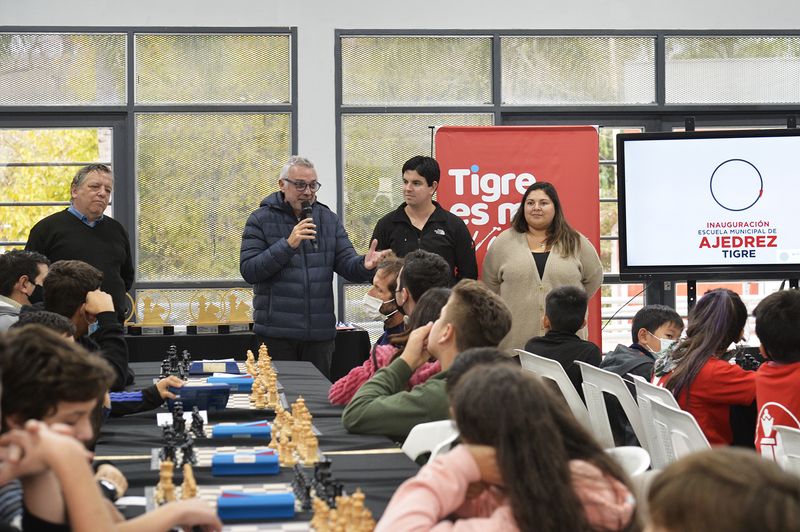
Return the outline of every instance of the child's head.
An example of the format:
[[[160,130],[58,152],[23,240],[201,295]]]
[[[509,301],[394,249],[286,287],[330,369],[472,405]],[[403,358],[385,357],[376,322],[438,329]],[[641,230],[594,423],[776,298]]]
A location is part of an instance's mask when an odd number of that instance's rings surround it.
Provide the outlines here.
[[[776,464],[758,456],[754,452],[736,448],[718,448],[692,454],[670,465],[653,481],[648,496],[651,522],[648,530],[655,532],[705,532],[711,530],[723,530],[727,532],[795,532],[800,531],[800,479],[781,470]]]
[[[508,364],[517,369],[521,368],[517,359],[512,357],[506,352],[493,347],[470,348],[459,354],[447,372],[446,387],[449,397],[457,386],[462,377],[473,368],[480,365]]]
[[[50,271],[44,282],[45,300],[45,306],[46,310],[59,314],[73,320],[87,320],[80,315],[88,293],[97,289],[101,286],[103,275],[100,270],[84,262],[76,260],[63,260],[55,263],[51,266]]]
[[[671,307],[664,305],[647,305],[638,311],[633,318],[631,331],[632,341],[653,351],[658,352],[663,350],[662,343],[671,343],[679,339],[684,327],[683,321],[678,313]]]
[[[676,366],[666,386],[677,397],[688,388],[709,358],[722,355],[731,343],[739,341],[742,337],[743,329],[747,319],[747,310],[739,295],[728,289],[721,288],[707,291],[697,302],[688,317],[687,338],[680,343],[675,352]]]
[[[545,300],[545,315],[543,319],[544,328],[553,331],[574,334],[585,325],[588,299],[586,292],[581,288],[573,286],[561,286],[549,292]]]
[[[501,299],[481,282],[471,279],[463,279],[454,286],[446,305],[442,309],[439,319],[434,324],[428,338],[428,349],[434,357],[440,358],[437,353],[444,348],[461,352],[469,348],[497,346],[510,330],[512,318],[509,309]]]
[[[762,353],[771,359],[780,362],[800,362],[800,290],[781,290],[766,297],[755,307],[754,314],[756,321],[755,329],[761,344]]]
[[[28,325],[9,332],[6,338],[6,355],[0,363],[2,370],[2,408],[3,424],[5,428],[21,427],[28,419],[38,419],[48,424],[61,423],[74,427],[76,439],[87,442],[93,438],[92,413],[113,380],[112,370],[102,358],[90,353],[80,346],[39,325]]]
[[[518,527],[522,530],[585,530],[589,528],[583,506],[573,488],[569,462],[575,458],[589,462],[616,480],[625,478],[620,469],[577,422],[565,405],[539,378],[515,365],[502,363],[475,366],[463,375],[450,393],[453,415],[464,443],[490,446],[495,449],[498,468]],[[622,526],[631,519],[629,513]]]
[[[21,312],[18,321],[11,326],[11,328],[17,328],[32,324],[39,324],[74,342],[75,329],[75,325],[68,319],[62,315],[47,311],[39,310],[32,310],[30,311]]]

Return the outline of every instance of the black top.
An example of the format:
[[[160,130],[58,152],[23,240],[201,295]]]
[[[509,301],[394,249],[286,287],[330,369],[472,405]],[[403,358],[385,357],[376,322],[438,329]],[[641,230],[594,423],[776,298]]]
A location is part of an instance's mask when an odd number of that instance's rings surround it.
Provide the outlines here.
[[[545,252],[532,252],[533,257],[539,274],[540,279],[543,279],[545,267],[550,253],[549,251]]]
[[[378,239],[378,250],[391,249],[399,258],[411,252],[420,249],[438,254],[446,260],[450,266],[452,276],[456,281],[465,278],[477,279],[478,271],[473,241],[465,224],[460,218],[441,207],[437,202],[433,202],[435,209],[426,222],[422,230],[417,229],[412,223],[405,211],[406,203],[402,203],[397,209],[387,214],[377,222],[371,240]]]
[[[78,343],[91,352],[98,353],[108,362],[114,371],[115,379],[110,387],[111,391],[120,391],[133,382],[134,376],[128,364],[128,352],[125,340],[123,327],[116,319],[115,315],[110,312],[100,312],[97,316],[98,329],[91,336],[85,335],[77,339]]]
[[[101,289],[112,296],[116,312],[120,322],[124,322],[127,305],[125,294],[132,286],[134,279],[134,269],[128,234],[121,224],[112,218],[105,216],[93,227],[89,227],[66,209],[42,219],[31,229],[25,249],[42,253],[52,262],[60,260],[80,260],[88,263],[103,272],[103,280]]]
[[[524,350],[540,356],[558,361],[564,368],[569,378],[583,399],[582,378],[580,368],[572,362],[577,360],[598,367],[601,361],[601,353],[600,348],[591,342],[583,340],[573,333],[565,333],[554,331],[548,331],[545,336],[532,338],[526,344]]]

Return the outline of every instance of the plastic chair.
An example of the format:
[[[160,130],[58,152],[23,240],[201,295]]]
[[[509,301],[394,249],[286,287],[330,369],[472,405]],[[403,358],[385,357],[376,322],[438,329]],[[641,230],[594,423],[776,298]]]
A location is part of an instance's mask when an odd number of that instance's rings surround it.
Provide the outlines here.
[[[519,354],[520,361],[523,369],[534,373],[541,377],[555,382],[577,421],[583,425],[587,430],[592,431],[592,426],[587,409],[569,378],[560,363],[554,360],[539,356],[520,349],[515,349]]]
[[[453,434],[438,444],[431,452],[430,456],[429,461],[431,461],[441,454],[445,454],[450,451],[453,445],[460,435],[459,431],[455,429]]]
[[[787,426],[777,425],[773,427],[777,433],[778,442],[777,446],[779,450],[776,457],[777,464],[787,471],[795,474],[800,475],[800,430]]]
[[[606,454],[612,457],[629,476],[632,477],[644,473],[650,465],[650,455],[644,448],[633,446],[621,446],[619,447],[605,449]]]
[[[658,433],[658,428],[652,414],[651,401],[657,401],[680,411],[678,403],[670,391],[652,384],[648,382],[640,376],[629,374],[633,379],[637,395],[636,399],[639,407],[640,417],[647,442],[652,464],[654,469],[663,469],[667,464],[666,452],[661,443]],[[645,441],[640,437],[640,442]]]
[[[688,412],[667,406],[656,400],[650,402],[652,417],[657,428],[657,433],[667,464],[671,463],[688,454],[710,448],[708,441],[694,417]]]
[[[452,420],[445,420],[418,424],[412,428],[402,446],[403,451],[410,459],[415,460],[423,453],[436,451],[441,452],[440,445],[448,441],[448,439],[450,444],[458,436],[458,432]]]
[[[582,375],[584,395],[595,436],[603,447],[614,447],[613,435],[608,416],[607,406],[605,401],[604,392],[613,395],[619,402],[632,427],[634,432],[642,447],[649,453],[650,445],[643,424],[638,406],[622,377],[616,374],[580,361],[574,361],[580,367]]]

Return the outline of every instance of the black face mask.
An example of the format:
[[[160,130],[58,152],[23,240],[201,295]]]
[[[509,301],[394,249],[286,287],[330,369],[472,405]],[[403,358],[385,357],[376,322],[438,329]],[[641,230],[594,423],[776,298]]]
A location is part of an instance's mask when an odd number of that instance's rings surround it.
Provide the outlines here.
[[[28,298],[31,304],[35,304],[44,302],[44,290],[42,285],[35,284],[34,290]]]

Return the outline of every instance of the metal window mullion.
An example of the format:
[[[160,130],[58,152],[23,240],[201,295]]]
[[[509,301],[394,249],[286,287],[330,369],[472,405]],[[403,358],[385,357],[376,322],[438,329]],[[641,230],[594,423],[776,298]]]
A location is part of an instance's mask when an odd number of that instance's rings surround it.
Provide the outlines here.
[[[8,167],[13,168],[17,167],[21,168],[34,167],[81,167],[92,164],[104,164],[110,166],[113,164],[109,161],[97,161],[93,162],[39,162],[25,163],[21,162],[17,163],[0,163],[0,167]]]
[[[0,201],[0,207],[20,207],[43,206],[66,206],[70,205],[70,201],[24,201],[4,202]]]

